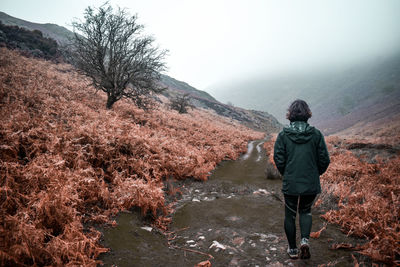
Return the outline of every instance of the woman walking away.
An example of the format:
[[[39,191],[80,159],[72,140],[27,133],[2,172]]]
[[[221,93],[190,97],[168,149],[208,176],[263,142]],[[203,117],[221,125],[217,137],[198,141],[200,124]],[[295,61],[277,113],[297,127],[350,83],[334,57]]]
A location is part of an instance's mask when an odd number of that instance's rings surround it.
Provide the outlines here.
[[[301,236],[300,249],[300,259],[306,259],[310,258],[309,239],[312,223],[311,208],[316,197],[321,191],[320,180],[319,176],[325,172],[330,162],[329,156],[324,138],[320,131],[314,127],[310,126],[307,122],[312,115],[308,104],[302,100],[295,100],[289,107],[286,119],[290,120],[290,125],[284,128],[279,134],[274,146],[274,162],[279,171],[283,176],[282,193],[283,191],[285,202],[285,211],[284,228],[288,240],[289,246],[287,251],[290,258],[295,259],[299,257],[299,252],[296,243],[296,225],[295,221],[298,210]]]

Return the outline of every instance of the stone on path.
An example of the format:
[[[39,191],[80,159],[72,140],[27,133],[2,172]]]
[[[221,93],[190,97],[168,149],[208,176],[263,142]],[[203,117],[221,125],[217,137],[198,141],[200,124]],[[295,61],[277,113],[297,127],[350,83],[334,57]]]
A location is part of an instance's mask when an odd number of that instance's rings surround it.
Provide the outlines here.
[[[144,226],[140,228],[144,230],[145,230],[149,232],[151,232],[153,228],[148,226]]]
[[[214,240],[212,244],[210,245],[209,249],[213,248],[214,247],[218,249],[220,249],[225,250],[226,248],[226,246],[222,244],[215,240]]]
[[[268,195],[271,193],[269,192],[265,189],[261,189],[261,188],[253,192],[253,194],[260,195]]]

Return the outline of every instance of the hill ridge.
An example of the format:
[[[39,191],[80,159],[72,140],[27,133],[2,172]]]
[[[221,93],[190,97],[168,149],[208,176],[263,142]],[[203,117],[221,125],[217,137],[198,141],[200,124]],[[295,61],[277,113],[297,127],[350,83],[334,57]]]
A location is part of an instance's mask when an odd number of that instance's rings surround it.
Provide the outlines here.
[[[13,25],[25,28],[29,30],[39,30],[47,37],[49,37],[57,41],[59,45],[63,45],[68,43],[69,38],[73,38],[73,33],[65,27],[58,25],[54,23],[40,23],[32,22],[14,17],[4,12],[0,11],[0,20],[4,24],[9,25]]]

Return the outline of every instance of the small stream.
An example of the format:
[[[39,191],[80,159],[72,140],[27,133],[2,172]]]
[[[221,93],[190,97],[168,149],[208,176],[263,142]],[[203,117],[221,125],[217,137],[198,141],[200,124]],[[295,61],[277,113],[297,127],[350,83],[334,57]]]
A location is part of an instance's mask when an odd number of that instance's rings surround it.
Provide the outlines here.
[[[170,236],[170,240],[156,230],[146,226],[142,218],[136,213],[122,213],[116,218],[118,225],[114,228],[106,228],[102,230],[104,237],[103,245],[110,248],[110,252],[103,254],[100,258],[106,266],[193,266],[198,263],[209,259],[213,266],[316,266],[329,263],[333,266],[354,266],[350,251],[328,249],[332,243],[351,242],[350,238],[341,233],[336,226],[329,225],[319,238],[310,240],[311,254],[311,260],[290,260],[286,254],[287,242],[283,229],[284,205],[282,201],[283,197],[280,191],[281,180],[266,180],[265,169],[268,162],[262,147],[263,140],[249,142],[247,153],[237,160],[223,162],[215,169],[208,182],[186,181],[177,182],[181,187],[182,195],[177,203],[170,229],[174,234]],[[318,214],[313,214],[313,231],[318,231],[325,223],[320,219]]]

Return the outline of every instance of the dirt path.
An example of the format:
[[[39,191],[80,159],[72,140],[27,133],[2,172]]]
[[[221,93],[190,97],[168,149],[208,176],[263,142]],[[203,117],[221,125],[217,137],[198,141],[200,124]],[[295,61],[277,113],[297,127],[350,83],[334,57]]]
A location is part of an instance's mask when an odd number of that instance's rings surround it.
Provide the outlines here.
[[[182,197],[177,203],[170,230],[175,233],[170,235],[169,245],[166,237],[154,229],[146,228],[141,218],[134,213],[124,213],[117,218],[118,226],[113,228],[104,229],[104,245],[111,248],[110,252],[100,257],[106,266],[116,265],[121,266],[193,266],[202,261],[210,259],[212,266],[316,266],[330,263],[334,266],[354,266],[350,251],[330,250],[330,244],[344,242],[355,242],[344,235],[335,226],[330,226],[321,234],[320,238],[311,240],[311,249],[312,257],[308,260],[289,260],[286,254],[287,244],[283,229],[284,208],[280,191],[281,181],[266,180],[264,172],[267,162],[262,146],[263,140],[251,142],[247,153],[237,160],[224,162],[217,167],[207,182],[184,181],[180,182]],[[320,219],[318,214],[313,214],[313,231],[318,231],[325,223]]]

